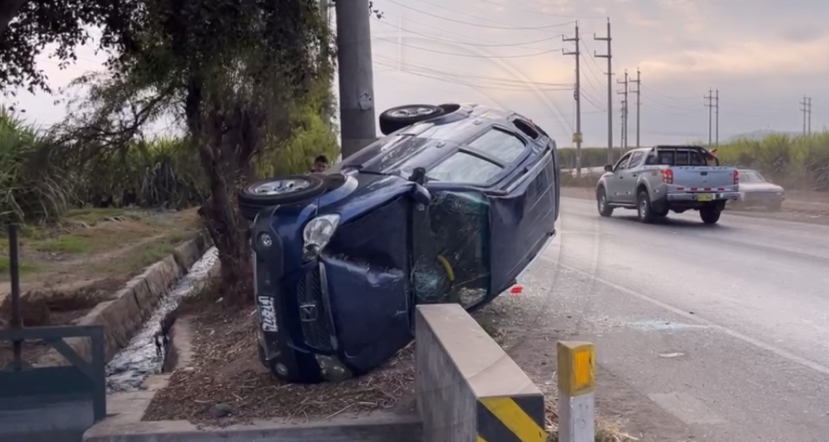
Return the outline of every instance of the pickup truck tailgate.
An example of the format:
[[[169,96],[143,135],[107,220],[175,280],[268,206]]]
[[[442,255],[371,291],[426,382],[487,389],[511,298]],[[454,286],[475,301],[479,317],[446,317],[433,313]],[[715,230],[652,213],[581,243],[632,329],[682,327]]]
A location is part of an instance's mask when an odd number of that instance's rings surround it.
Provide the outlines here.
[[[731,167],[715,166],[675,166],[671,168],[673,172],[673,185],[689,188],[713,189],[717,188],[734,186],[734,176],[735,168]]]

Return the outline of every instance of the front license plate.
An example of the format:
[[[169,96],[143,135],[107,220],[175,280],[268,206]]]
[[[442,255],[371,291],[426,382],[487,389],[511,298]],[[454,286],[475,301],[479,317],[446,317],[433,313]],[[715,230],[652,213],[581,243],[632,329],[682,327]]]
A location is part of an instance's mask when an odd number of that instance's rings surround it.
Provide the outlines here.
[[[699,201],[704,202],[713,201],[713,195],[711,194],[699,194],[696,196],[696,200]]]
[[[257,308],[261,327],[264,332],[278,332],[278,328],[273,298],[266,296],[257,296]]]

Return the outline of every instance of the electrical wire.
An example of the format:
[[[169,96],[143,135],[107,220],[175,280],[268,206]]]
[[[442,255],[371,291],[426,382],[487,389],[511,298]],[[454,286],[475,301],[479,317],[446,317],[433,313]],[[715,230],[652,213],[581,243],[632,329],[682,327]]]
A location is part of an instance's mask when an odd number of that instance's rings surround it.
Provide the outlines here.
[[[573,16],[569,15],[553,14],[542,11],[537,11],[524,9],[515,7],[500,3],[490,0],[477,0],[480,2],[486,3],[507,9],[526,13],[534,15],[545,15],[550,17],[565,18],[574,18],[578,19],[591,18],[607,18],[602,16]]]
[[[401,64],[430,74],[448,76],[454,78],[465,78],[477,80],[486,81],[500,85],[523,87],[535,86],[545,88],[555,88],[555,90],[568,90],[573,88],[571,83],[528,82],[527,81],[476,75],[455,71],[437,69],[417,63],[407,62],[402,62]],[[397,63],[397,60],[380,55],[376,55],[376,59],[390,63]]]
[[[531,54],[511,55],[489,55],[467,54],[448,52],[434,50],[416,46],[409,45],[395,40],[380,37],[376,37],[372,40],[380,40],[397,44],[410,48],[438,54],[470,58],[476,58],[491,59],[495,58],[500,59],[529,58],[560,51],[561,48],[552,49]]]
[[[509,30],[544,30],[569,25],[575,23],[575,21],[571,21],[551,25],[532,27],[504,26],[497,26],[485,25],[478,23],[474,23],[458,20],[451,19],[427,12],[398,2],[394,0],[386,0],[391,3],[424,15],[443,20],[455,23],[482,28]]]
[[[382,20],[376,19],[375,20],[384,25],[392,27],[397,30],[417,35],[438,41],[476,47],[490,47],[494,48],[503,47],[507,48],[512,47],[519,47],[546,42],[554,40],[557,40],[565,34],[559,34],[549,37],[520,43],[498,44],[486,44],[467,42],[461,42],[456,40],[448,39],[422,33],[387,23]]]
[[[400,71],[417,76],[466,86],[490,90],[496,90],[522,92],[531,92],[535,90],[527,85],[490,83],[482,82],[471,79],[466,80],[454,75],[443,75],[415,69],[407,69],[401,68]],[[572,90],[572,88],[536,87],[536,89],[545,92],[556,92]],[[375,64],[384,67],[392,67],[392,65],[380,62]]]

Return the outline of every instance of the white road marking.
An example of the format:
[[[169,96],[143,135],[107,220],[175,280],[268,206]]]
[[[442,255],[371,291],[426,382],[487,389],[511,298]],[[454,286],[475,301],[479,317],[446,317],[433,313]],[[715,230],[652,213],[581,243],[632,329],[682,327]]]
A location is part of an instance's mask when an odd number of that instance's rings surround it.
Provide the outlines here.
[[[789,352],[738,332],[691,314],[685,311],[653,298],[620,285],[587,273],[583,271],[560,263],[542,254],[541,259],[556,265],[562,268],[592,279],[594,282],[598,282],[622,292],[667,310],[692,322],[707,326],[735,338],[762,349],[823,374],[829,375],[829,368],[820,364]]]

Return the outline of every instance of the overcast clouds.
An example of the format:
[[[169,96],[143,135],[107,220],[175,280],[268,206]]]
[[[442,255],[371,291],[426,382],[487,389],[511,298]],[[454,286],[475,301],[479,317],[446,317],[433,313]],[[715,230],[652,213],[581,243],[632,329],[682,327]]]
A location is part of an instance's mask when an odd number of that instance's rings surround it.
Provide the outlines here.
[[[613,67],[618,80],[626,67],[633,76],[638,66],[642,72],[641,143],[646,144],[707,139],[707,112],[702,99],[710,87],[720,88],[720,139],[759,129],[800,131],[802,121],[798,103],[805,93],[813,98],[813,129],[825,126],[824,104],[829,104],[829,38],[824,21],[829,15],[829,3],[761,0],[534,0],[519,2],[500,0],[376,0],[374,5],[385,13],[381,20],[372,20],[372,41],[375,60],[375,96],[378,110],[408,102],[475,101],[514,109],[534,119],[558,139],[561,146],[569,145],[574,121],[573,103],[574,57],[561,55],[561,48],[574,49],[573,44],[561,42],[561,34],[573,37],[573,21],[579,19],[582,37],[583,132],[586,146],[604,146],[607,138],[606,60],[592,57],[593,52],[606,53],[605,43],[592,40],[594,33],[604,36],[607,15],[613,26]],[[62,118],[63,105],[54,106],[53,97],[22,94],[16,99],[30,117],[46,124]],[[43,67],[57,87],[86,70],[99,69],[101,58],[90,48],[81,49],[79,64],[63,71],[44,57]],[[619,141],[619,85],[614,81],[614,140]],[[635,96],[631,95],[630,144],[635,143]]]

